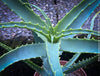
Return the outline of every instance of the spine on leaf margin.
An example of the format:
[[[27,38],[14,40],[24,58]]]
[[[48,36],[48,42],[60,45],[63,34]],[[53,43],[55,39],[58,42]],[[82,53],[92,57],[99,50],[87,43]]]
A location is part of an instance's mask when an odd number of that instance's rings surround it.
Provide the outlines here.
[[[68,73],[67,74],[72,72],[76,70],[89,64],[97,60],[98,59],[98,55],[95,56],[90,58],[89,58],[85,60],[80,61],[74,64],[68,68],[64,67],[62,68],[64,73]]]

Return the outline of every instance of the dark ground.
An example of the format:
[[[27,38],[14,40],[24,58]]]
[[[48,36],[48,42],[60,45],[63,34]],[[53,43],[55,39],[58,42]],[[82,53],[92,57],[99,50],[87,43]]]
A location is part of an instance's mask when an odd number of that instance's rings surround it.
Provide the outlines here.
[[[42,9],[44,10],[51,20],[53,26],[55,26],[60,19],[73,8],[74,5],[78,4],[81,0],[36,0],[32,1],[34,0],[29,0],[29,2],[38,6]],[[20,46],[18,45],[23,44],[34,42],[34,37],[32,37],[32,34],[30,30],[18,28],[10,28],[9,31],[6,27],[6,29],[0,29],[0,41],[14,48],[17,47],[12,45],[16,45]],[[2,76],[33,76],[34,72],[34,70],[33,70],[26,65],[26,64],[21,61],[16,63],[15,63],[7,68],[2,72],[1,71],[0,76],[1,76],[2,73]],[[5,22],[16,21],[16,22],[23,21],[13,12],[5,5],[0,1],[0,22],[3,23]],[[96,61],[98,62],[95,62],[89,65],[84,68],[82,68],[86,71],[87,75],[88,76],[100,76],[100,62]],[[99,5],[88,19],[85,23],[83,27],[85,29],[89,28],[90,24],[90,22],[95,13],[100,10],[100,5]],[[95,25],[94,30],[99,31],[100,31],[99,25],[100,17],[99,15],[95,20]],[[73,54],[63,53],[63,55],[61,59],[66,60],[68,60],[68,56],[70,58],[72,55]],[[33,61],[34,62],[38,64],[39,65],[41,65],[42,62],[41,61],[38,57],[37,59],[32,59]],[[83,56],[85,56],[89,57],[94,55],[86,54],[82,54],[79,59],[85,58],[87,58]],[[34,11],[43,18],[43,17],[40,13],[39,11],[34,8],[33,9]],[[1,48],[0,49],[0,55],[5,51],[1,51],[5,49]],[[27,32],[24,31],[28,30],[27,31]],[[20,41],[20,43],[17,42]]]

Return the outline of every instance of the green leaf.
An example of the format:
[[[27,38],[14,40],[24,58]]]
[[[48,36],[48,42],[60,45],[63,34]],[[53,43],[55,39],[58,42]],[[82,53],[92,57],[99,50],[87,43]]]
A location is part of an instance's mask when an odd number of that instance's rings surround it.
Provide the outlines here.
[[[7,23],[0,23],[0,28],[7,27],[22,27],[33,30],[38,32],[42,31],[42,33],[48,34],[48,29],[47,31],[45,26],[43,27],[38,24],[33,24],[29,22],[9,22]]]
[[[48,29],[47,31],[45,27],[41,27],[41,26],[37,24],[37,25],[32,24],[32,23],[18,22],[10,22],[8,23],[0,23],[0,28],[11,27],[17,27],[31,29],[32,30],[38,35],[45,41],[49,39],[49,35],[48,37],[49,33],[48,35]]]
[[[20,1],[27,2],[28,2],[28,0],[22,0]]]
[[[32,33],[33,34],[35,43],[44,43],[44,42],[33,30]]]
[[[73,63],[77,60],[81,53],[76,53],[64,66],[64,67],[68,67],[67,68],[71,66],[73,64],[75,64]]]
[[[50,76],[63,76],[62,69],[59,62],[59,43],[54,43],[56,44],[52,43],[46,42],[46,44],[47,48],[46,46],[47,56],[48,62],[50,66],[52,73]]]
[[[75,28],[80,28],[83,24],[85,21],[90,15],[99,4],[100,2],[99,0],[83,0],[83,1],[73,8],[69,13],[64,16],[65,17],[61,19],[58,23],[55,28],[56,32],[59,32],[66,29]]]
[[[45,47],[46,47],[44,43],[40,43],[42,44],[30,44],[22,46],[13,50],[6,53],[0,57],[0,71],[4,70],[5,68],[12,64],[21,60],[23,60],[33,58],[39,57],[46,56],[46,51]]]
[[[48,76],[49,76],[53,75],[50,65],[47,59],[47,57],[42,57],[43,65],[43,67],[48,74]]]
[[[31,61],[32,60],[27,59],[27,60],[22,61],[25,63],[31,68],[35,70],[39,73],[44,76],[47,75],[46,71],[42,68]],[[0,42],[0,46],[6,49],[8,51],[6,52],[13,50],[13,49],[6,45]]]
[[[76,34],[91,34],[95,35],[100,36],[100,32],[95,31],[86,29],[68,29],[70,30],[63,31],[57,34],[56,36],[60,37],[61,38],[62,37],[71,35]]]
[[[45,70],[45,69],[42,68],[31,61],[32,60],[27,59],[23,61],[25,62],[25,63],[33,69],[35,70],[43,76],[47,76],[48,75]]]
[[[6,50],[9,51],[13,49],[8,46],[0,42],[0,46]]]
[[[100,12],[99,10],[94,16],[91,21],[91,25],[90,29],[92,30],[94,25],[94,21],[97,16]]]
[[[45,13],[44,11],[38,7],[36,5],[32,4],[26,2],[25,4],[29,5],[29,6],[32,6],[39,10],[42,14],[44,17],[47,23],[47,26],[49,28],[49,26],[53,26],[51,25],[50,18],[48,18],[48,16]],[[48,25],[49,25],[49,26]]]
[[[100,12],[99,10],[94,16],[91,21],[91,24],[90,29],[93,30],[94,25],[94,21],[97,16]],[[89,33],[87,38],[90,38],[91,37],[91,33],[90,35]]]
[[[95,0],[96,1],[91,4],[89,4],[89,6],[81,12],[77,18],[65,29],[67,29],[74,28],[72,29],[80,28],[88,18],[95,9],[100,3],[100,0]],[[92,0],[92,1],[93,1],[93,0]]]
[[[66,39],[62,38],[61,41],[61,43],[60,48],[61,46],[60,50],[74,53],[96,53],[96,54],[100,53],[100,49],[98,49],[98,45],[100,42],[99,40],[97,41],[93,39],[74,39],[76,38],[72,39]]]
[[[89,58],[85,60],[79,61],[79,62],[74,64],[70,67],[65,68],[67,67],[65,66],[62,68],[64,73],[66,73],[67,74],[79,69],[87,65],[93,63],[91,62],[97,61],[98,57],[98,55],[95,56],[90,58]]]
[[[25,22],[29,22],[30,21],[35,24],[37,24],[37,23],[42,26],[47,26],[47,25],[39,16],[34,13],[32,9],[30,9],[27,5],[23,4],[24,3],[20,0],[2,0],[3,2],[9,6],[12,10],[13,11],[21,17]]]

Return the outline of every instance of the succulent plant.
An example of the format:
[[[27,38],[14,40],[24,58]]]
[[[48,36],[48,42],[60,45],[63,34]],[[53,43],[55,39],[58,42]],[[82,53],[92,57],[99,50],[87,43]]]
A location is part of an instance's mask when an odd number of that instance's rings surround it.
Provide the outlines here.
[[[89,53],[98,54],[100,53],[100,49],[98,49],[98,42],[100,45],[100,41],[99,40],[91,39],[91,35],[95,35],[100,36],[100,32],[94,31],[93,32],[93,28],[94,20],[98,13],[100,13],[100,12],[97,13],[92,20],[90,29],[83,29],[81,28],[84,23],[94,10],[100,3],[100,0],[84,0],[82,1],[77,5],[59,21],[55,27],[53,27],[50,21],[50,20],[44,12],[43,10],[36,6],[31,4],[29,4],[27,0],[2,0],[2,2],[3,2],[9,6],[9,8],[17,14],[18,14],[21,19],[23,19],[23,22],[16,22],[0,23],[0,28],[18,27],[22,28],[26,28],[32,30],[34,36],[35,42],[35,43],[23,45],[14,49],[0,42],[0,46],[6,49],[8,52],[4,54],[0,57],[0,71],[3,71],[5,68],[14,63],[22,60],[26,63],[32,68],[36,70],[38,72],[43,76],[63,76],[64,74],[68,74],[95,61],[98,57],[98,55],[94,56],[95,57],[88,58],[85,60],[80,61],[76,63],[75,62],[82,53]],[[59,53],[64,51],[65,52],[74,53],[73,57],[63,66],[61,66],[59,60],[60,60],[59,57],[61,53]],[[30,60],[28,59],[32,58],[36,58],[39,57],[41,58],[43,62],[43,66],[42,68],[39,66],[35,64]],[[30,6],[32,6],[36,8],[42,13],[45,19],[45,21],[43,20],[37,15],[34,12],[31,8]],[[77,34],[88,34],[88,36],[89,37],[80,39],[78,38],[72,38]]]

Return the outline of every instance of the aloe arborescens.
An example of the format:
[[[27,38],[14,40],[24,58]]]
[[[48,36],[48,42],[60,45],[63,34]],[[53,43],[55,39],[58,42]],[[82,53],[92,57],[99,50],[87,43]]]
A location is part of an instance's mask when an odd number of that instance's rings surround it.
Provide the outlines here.
[[[8,50],[8,52],[1,56],[0,59],[0,71],[4,70],[6,67],[12,64],[21,60],[22,60],[37,71],[43,76],[63,76],[65,72],[65,74],[67,74],[76,70],[94,61],[99,57],[97,56],[91,57],[76,63],[74,63],[81,53],[89,53],[98,54],[100,53],[100,49],[98,49],[98,43],[100,43],[100,40],[90,39],[91,34],[94,35],[100,36],[100,32],[94,31],[91,29],[81,29],[82,26],[87,19],[94,10],[100,3],[100,0],[85,0],[81,1],[78,5],[74,6],[74,8],[61,19],[55,27],[52,27],[50,20],[45,13],[41,9],[34,5],[30,4],[29,4],[27,0],[2,0],[3,2],[9,6],[9,8],[17,14],[25,21],[21,22],[14,22],[4,23],[0,23],[0,28],[15,27],[26,28],[31,30],[34,31],[33,36],[34,34],[35,42],[35,43],[24,45],[21,46],[14,49],[11,48],[2,43],[0,43],[0,47],[1,46],[7,50]],[[75,53],[75,55],[70,59],[68,63],[67,63],[62,67],[59,62],[59,59],[60,51]],[[43,61],[43,68],[40,67],[29,60],[31,58],[37,58],[35,57],[40,57]],[[34,13],[30,7],[31,6],[33,6],[39,10],[43,15],[46,20],[47,21],[42,20],[39,16]],[[88,37],[86,38],[81,39],[70,37],[70,35],[74,35],[76,34],[88,34]],[[93,25],[93,20],[92,23]]]

